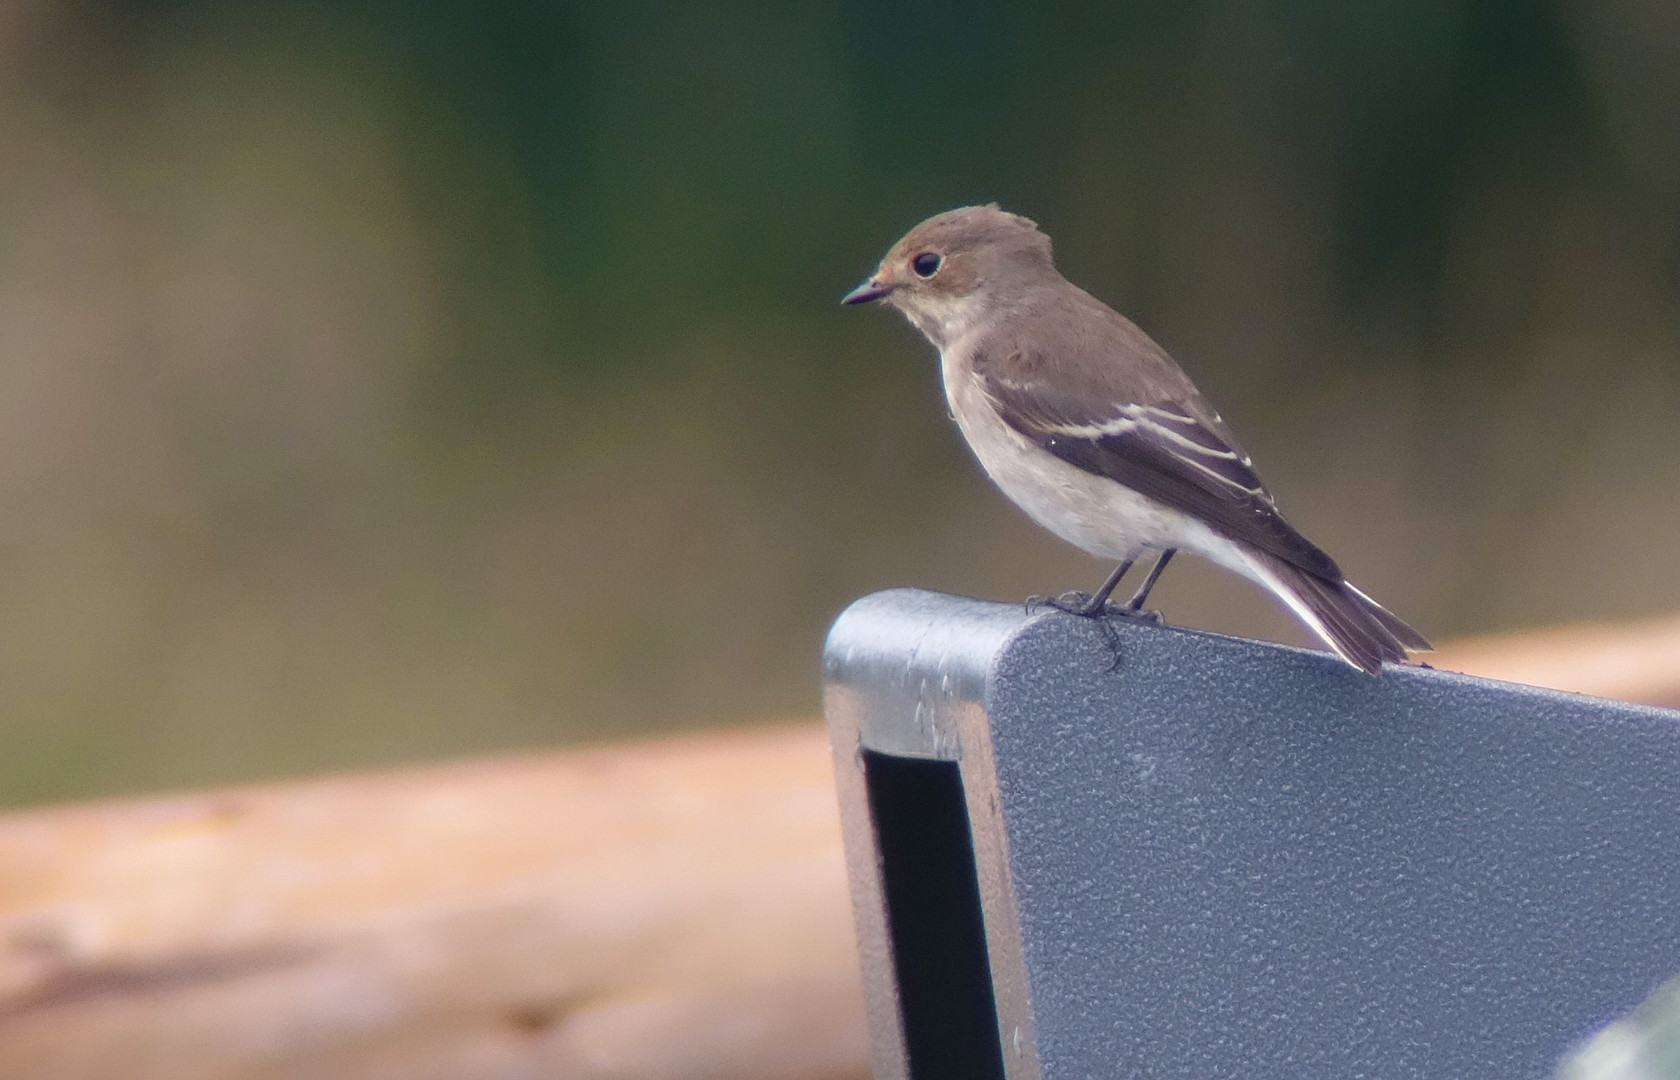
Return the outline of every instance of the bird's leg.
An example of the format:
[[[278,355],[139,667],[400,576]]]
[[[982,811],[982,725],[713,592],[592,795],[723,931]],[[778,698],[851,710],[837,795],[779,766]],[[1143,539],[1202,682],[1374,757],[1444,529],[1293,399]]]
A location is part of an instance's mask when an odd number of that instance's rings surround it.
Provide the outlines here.
[[[1144,613],[1142,607],[1167,565],[1176,553],[1176,549],[1164,549],[1140,587],[1124,607],[1123,611],[1134,616],[1147,614],[1159,621],[1159,613]]]
[[[1103,612],[1112,593],[1126,574],[1134,564],[1135,560],[1127,559],[1119,564],[1107,579],[1096,594],[1092,595],[1082,610],[1074,613],[1090,616],[1096,615]]]
[[[1065,593],[1056,598],[1030,597],[1027,602],[1028,611],[1038,606],[1047,606],[1066,613],[1084,617],[1095,617],[1103,614],[1110,596],[1121,580],[1134,564],[1134,560],[1129,559],[1119,564],[1096,594],[1090,595],[1077,591]]]

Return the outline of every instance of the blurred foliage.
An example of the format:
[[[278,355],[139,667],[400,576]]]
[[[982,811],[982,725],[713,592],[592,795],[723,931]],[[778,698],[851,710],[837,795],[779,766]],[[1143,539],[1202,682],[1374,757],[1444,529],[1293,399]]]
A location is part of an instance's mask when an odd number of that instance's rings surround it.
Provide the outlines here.
[[[1222,164],[1282,160],[1301,176],[1246,182],[1295,186],[1333,237],[1336,303],[1354,313],[1381,307],[1386,327],[1428,336],[1450,301],[1446,245],[1476,181],[1555,189],[1586,168],[1606,200],[1639,199],[1648,214],[1675,210],[1672,151],[1614,145],[1611,117],[1578,24],[1593,13],[1516,0],[1412,4],[855,4],[113,4],[109,31],[122,68],[157,64],[163,77],[204,51],[257,48],[304,80],[321,74],[354,88],[378,109],[416,216],[456,258],[449,286],[459,337],[446,361],[490,381],[534,362],[563,377],[612,376],[617,359],[711,319],[806,314],[907,225],[945,206],[995,199],[1037,215],[1138,310],[1167,305],[1151,285],[1182,217],[1199,211],[1187,182],[1218,189]],[[1062,225],[1125,232],[1127,245],[1084,242]],[[1673,286],[1676,238],[1671,228],[1651,244]],[[512,320],[524,336],[510,349],[495,328]],[[1420,360],[1441,359],[1447,343],[1420,350]],[[1523,270],[1519,248],[1503,270]]]
[[[949,206],[995,199],[1042,222],[1067,273],[1160,337],[1238,422],[1289,513],[1378,596],[1434,636],[1680,606],[1680,359],[1680,14],[1657,0],[1042,4],[155,3],[30,0],[0,16],[0,472],[0,797],[17,802],[814,712],[815,651],[832,612],[857,592],[903,582],[1010,597],[1095,583],[1103,569],[1033,529],[987,488],[944,420],[928,349],[882,312],[842,312],[834,302],[911,223]],[[1174,621],[1302,640],[1265,598],[1202,567],[1175,568],[1158,596]]]

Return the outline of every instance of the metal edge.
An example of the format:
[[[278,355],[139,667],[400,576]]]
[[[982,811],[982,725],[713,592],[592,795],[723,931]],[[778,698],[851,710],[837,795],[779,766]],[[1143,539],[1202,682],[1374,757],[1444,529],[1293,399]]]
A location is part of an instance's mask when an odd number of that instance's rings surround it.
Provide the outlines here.
[[[993,657],[1030,618],[1019,606],[910,589],[895,589],[868,595],[849,606],[834,622],[824,647],[824,686],[845,686],[859,696],[857,721],[861,745],[876,751],[901,756],[956,761],[962,757],[956,711],[961,702],[981,702]]]
[[[862,756],[862,699],[852,686],[829,684],[824,686],[824,712],[830,738],[843,839],[870,1037],[873,1080],[909,1080],[908,1054],[900,1013],[880,861],[869,806]]]
[[[872,1062],[875,1080],[909,1080],[908,1064],[897,994],[879,859],[862,768],[861,750],[958,762],[967,805],[1006,1070],[1008,1080],[1036,1080],[1040,1077],[1005,829],[1000,810],[989,720],[983,704],[995,658],[1032,619],[1021,607],[912,589],[896,589],[865,596],[846,609],[832,626],[824,652],[824,710],[830,733],[872,1042]]]
[[[959,714],[959,733],[965,751],[959,763],[968,809],[1000,1035],[1007,1080],[1038,1080],[1041,1076],[1028,978],[1006,824],[1003,817],[991,732],[991,718],[983,703],[965,703]]]

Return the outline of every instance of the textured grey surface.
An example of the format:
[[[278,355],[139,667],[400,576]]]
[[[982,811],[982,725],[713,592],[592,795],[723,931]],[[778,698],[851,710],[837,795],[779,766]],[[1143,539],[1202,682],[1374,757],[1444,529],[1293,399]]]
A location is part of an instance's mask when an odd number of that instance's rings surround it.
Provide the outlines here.
[[[1093,625],[1067,616],[903,590],[861,600],[868,622],[837,622],[827,671],[831,686],[872,681],[896,648],[899,684],[938,698],[939,682],[917,650],[929,612],[985,628],[972,639],[990,656],[939,654],[943,668],[986,672],[975,702],[958,750],[972,809],[995,799],[996,814],[973,821],[985,876],[986,829],[996,829],[1004,898],[988,893],[988,939],[1017,938],[1037,1065],[1044,1077],[1535,1078],[1549,1075],[1565,1050],[1632,1007],[1680,966],[1680,714],[1411,668],[1368,678],[1324,654],[1118,620],[1119,665]],[[864,629],[880,642],[869,664],[849,668],[833,649]],[[878,727],[911,722],[925,702],[877,719]],[[943,625],[939,641],[963,639]]]

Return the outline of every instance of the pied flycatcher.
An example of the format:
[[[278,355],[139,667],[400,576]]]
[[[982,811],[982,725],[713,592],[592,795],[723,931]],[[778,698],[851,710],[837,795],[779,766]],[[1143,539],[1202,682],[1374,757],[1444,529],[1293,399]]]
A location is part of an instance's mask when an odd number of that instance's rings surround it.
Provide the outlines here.
[[[1194,552],[1268,588],[1347,662],[1369,673],[1431,647],[1421,635],[1350,584],[1333,561],[1286,522],[1227,425],[1163,349],[1131,322],[1064,278],[1053,264],[1050,239],[1031,221],[991,205],[950,210],[916,226],[887,253],[874,275],[844,298],[846,305],[881,300],[901,311],[939,349],[946,397],[963,435],[993,481],[1037,522],[1088,553],[1120,561],[1096,595],[1063,599],[1055,605],[1079,615],[1100,616],[1108,612],[1108,597],[1138,557],[1158,552],[1157,562],[1125,610],[1136,614],[1175,551]]]

